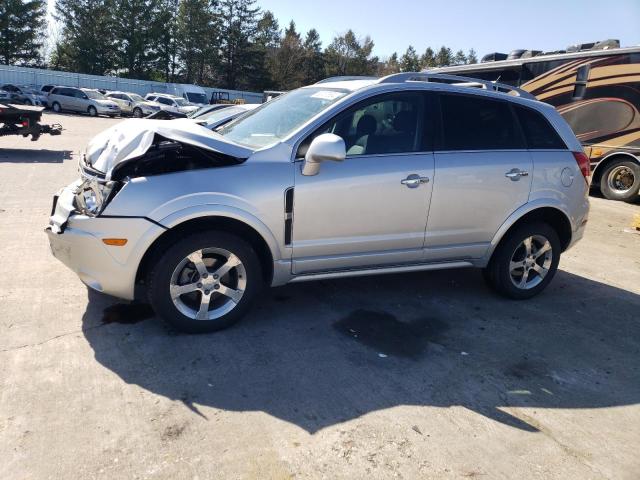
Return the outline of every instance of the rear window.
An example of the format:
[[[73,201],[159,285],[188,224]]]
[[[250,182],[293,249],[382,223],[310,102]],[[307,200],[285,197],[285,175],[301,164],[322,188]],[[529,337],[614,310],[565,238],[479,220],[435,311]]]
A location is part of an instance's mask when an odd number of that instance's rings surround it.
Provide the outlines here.
[[[521,125],[526,138],[527,144],[529,149],[566,149],[567,147],[554,129],[542,114],[528,108],[514,105]]]
[[[492,150],[521,149],[525,148],[522,137],[517,130],[509,104],[505,102],[466,95],[459,95],[441,94],[440,98],[442,117],[442,150]]]

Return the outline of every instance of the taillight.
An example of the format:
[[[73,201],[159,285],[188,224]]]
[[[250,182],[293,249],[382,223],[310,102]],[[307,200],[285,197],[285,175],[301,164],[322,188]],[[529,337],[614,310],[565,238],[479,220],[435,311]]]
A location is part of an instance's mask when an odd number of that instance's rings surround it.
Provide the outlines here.
[[[582,174],[584,178],[588,181],[591,172],[590,169],[590,160],[584,152],[573,152],[574,157]]]

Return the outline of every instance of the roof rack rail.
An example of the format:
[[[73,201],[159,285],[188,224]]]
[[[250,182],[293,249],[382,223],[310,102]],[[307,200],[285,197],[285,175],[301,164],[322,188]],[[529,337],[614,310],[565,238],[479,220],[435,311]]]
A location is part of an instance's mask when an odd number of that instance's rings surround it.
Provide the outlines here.
[[[417,72],[404,72],[386,76],[379,79],[378,83],[382,84],[387,83],[424,82],[444,83],[456,86],[478,88],[480,88],[496,92],[508,94],[529,99],[537,99],[532,94],[521,89],[513,86],[501,83],[462,76],[437,73]]]
[[[333,82],[344,81],[367,80],[377,80],[379,77],[367,76],[335,76],[319,80],[316,84],[328,83]]]

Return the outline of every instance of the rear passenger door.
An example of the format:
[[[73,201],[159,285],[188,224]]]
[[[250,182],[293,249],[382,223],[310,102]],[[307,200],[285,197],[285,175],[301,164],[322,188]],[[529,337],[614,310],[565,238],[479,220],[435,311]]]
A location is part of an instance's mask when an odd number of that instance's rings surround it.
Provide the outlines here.
[[[533,164],[513,109],[510,102],[483,96],[447,93],[438,94],[441,112],[440,132],[435,151],[435,177],[425,242],[427,259],[435,261],[482,257],[498,229],[513,212],[528,201],[531,184]]]
[[[63,88],[59,90],[59,95],[58,99],[62,109],[67,110],[75,110],[74,103],[74,89],[68,88]]]

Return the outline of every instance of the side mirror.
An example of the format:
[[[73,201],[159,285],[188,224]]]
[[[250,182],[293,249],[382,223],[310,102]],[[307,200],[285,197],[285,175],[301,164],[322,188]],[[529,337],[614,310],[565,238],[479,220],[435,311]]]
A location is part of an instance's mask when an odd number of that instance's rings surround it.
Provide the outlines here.
[[[331,161],[342,162],[346,157],[346,147],[343,139],[335,134],[326,133],[315,138],[310,145],[305,156],[305,160],[302,170],[302,175],[309,176],[313,176],[319,174],[320,164],[325,161]]]

